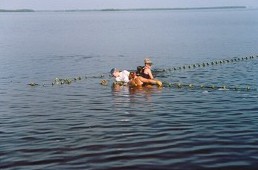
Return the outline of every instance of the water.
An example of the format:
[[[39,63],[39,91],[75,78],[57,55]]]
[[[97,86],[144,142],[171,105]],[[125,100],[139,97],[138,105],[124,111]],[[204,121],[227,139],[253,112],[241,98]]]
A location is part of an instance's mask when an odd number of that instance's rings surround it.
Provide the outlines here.
[[[162,81],[199,85],[233,86],[250,87],[256,90],[228,90],[189,88],[155,88],[139,90],[124,88],[111,88],[111,80],[107,74],[112,67],[123,69],[133,69],[142,64],[145,56],[150,56],[154,63],[154,69],[167,69],[185,65],[253,55],[257,55],[258,32],[257,10],[189,10],[187,11],[152,11],[53,13],[0,13],[0,20],[0,95],[0,169],[255,169],[258,161],[258,107],[257,80],[258,62],[257,58],[242,61],[199,68],[174,71],[159,72],[155,75]],[[50,85],[56,77],[62,78],[79,77],[83,79],[68,85]],[[109,86],[98,85],[102,79],[110,79]],[[27,86],[31,82],[40,83],[37,87]],[[99,78],[103,73],[104,77]]]

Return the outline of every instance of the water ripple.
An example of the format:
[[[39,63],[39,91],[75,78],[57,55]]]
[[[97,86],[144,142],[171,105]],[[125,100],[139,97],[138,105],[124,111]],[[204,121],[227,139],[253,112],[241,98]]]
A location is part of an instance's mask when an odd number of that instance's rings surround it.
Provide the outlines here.
[[[253,53],[257,45],[257,22],[253,16],[257,16],[257,10],[239,10],[193,11],[103,12],[48,13],[20,14],[11,13],[1,14],[1,23],[0,32],[4,30],[0,44],[1,48],[0,91],[0,169],[53,169],[122,170],[211,169],[257,169],[258,155],[258,98],[257,90],[225,90],[189,88],[156,88],[130,89],[126,87],[111,88],[112,80],[107,76],[111,67],[120,67],[119,69],[132,69],[143,63],[141,57],[152,51],[153,68],[157,70],[206,61],[214,61],[226,55],[234,56]],[[157,78],[165,82],[199,85],[209,85],[233,87],[249,87],[257,89],[258,63],[256,59],[196,68],[157,72]],[[79,75],[89,78],[69,84],[51,86],[51,81],[57,77],[64,78],[74,77]],[[27,87],[30,81],[49,84],[48,86]],[[109,80],[108,86],[98,85],[103,78]],[[104,77],[95,76],[104,73]],[[238,34],[244,30],[246,34]]]

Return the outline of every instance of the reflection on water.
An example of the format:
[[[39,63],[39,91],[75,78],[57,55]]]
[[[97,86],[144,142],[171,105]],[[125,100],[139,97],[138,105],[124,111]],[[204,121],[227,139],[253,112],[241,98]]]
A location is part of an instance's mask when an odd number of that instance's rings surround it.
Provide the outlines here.
[[[1,162],[1,169],[29,168],[36,169],[72,169],[76,167],[80,169],[169,169],[173,167],[178,170],[186,167],[192,169],[227,169],[244,168],[255,169],[258,155],[258,119],[257,110],[258,96],[257,91],[239,91],[211,89],[207,90],[186,88],[159,88],[155,87],[131,88],[127,86],[103,86],[99,85],[100,78],[89,78],[69,85],[62,85],[42,87],[30,87],[16,83],[7,91],[2,90],[2,95],[7,97],[1,103],[1,122],[0,137],[1,148],[0,152]],[[257,59],[250,62],[246,62],[228,65],[167,73],[158,78],[168,82],[177,81],[196,83],[210,82],[231,84],[242,81],[256,88]],[[252,70],[246,72],[242,71],[253,65]],[[218,79],[214,79],[214,73],[218,73]],[[242,73],[231,75],[233,68],[235,73]]]
[[[113,84],[112,87],[112,91],[114,98],[116,98],[118,100],[122,99],[122,97],[128,98],[130,103],[139,103],[152,102],[152,96],[157,93],[161,93],[162,91],[162,87],[158,87],[149,85],[150,86],[137,87],[131,88],[133,87],[126,86],[122,86],[117,84]],[[119,101],[118,103],[120,103]]]

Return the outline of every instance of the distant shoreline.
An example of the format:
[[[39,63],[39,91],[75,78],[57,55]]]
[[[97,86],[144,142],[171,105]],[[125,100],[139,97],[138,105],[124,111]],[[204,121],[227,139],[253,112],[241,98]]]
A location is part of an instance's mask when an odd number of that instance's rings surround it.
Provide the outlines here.
[[[194,10],[211,9],[237,9],[241,8],[239,9],[248,8],[245,6],[219,6],[215,7],[200,7],[184,8],[143,8],[127,9],[103,9],[99,11],[148,11],[159,10],[157,11],[162,10]]]
[[[35,10],[29,9],[18,9],[12,10],[4,9],[0,9],[0,12],[37,12]]]
[[[42,10],[24,9],[18,9],[12,10],[4,9],[0,9],[0,12],[81,12],[98,11],[107,11],[105,12],[111,11],[109,12],[116,11],[156,11],[173,10],[206,10],[213,9],[211,10],[220,9],[245,9],[248,7],[244,6],[217,6],[213,7],[200,7],[182,8],[137,8],[119,9],[112,8],[104,9],[80,9],[62,10]]]

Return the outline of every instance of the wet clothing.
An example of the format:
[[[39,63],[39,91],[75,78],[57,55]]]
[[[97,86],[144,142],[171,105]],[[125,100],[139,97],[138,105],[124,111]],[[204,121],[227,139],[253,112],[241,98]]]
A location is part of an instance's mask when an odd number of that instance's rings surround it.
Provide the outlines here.
[[[144,71],[145,67],[143,66],[138,66],[137,69],[136,73],[137,75],[147,79],[151,79],[151,77],[147,74],[144,73]]]
[[[120,81],[127,83],[129,82],[129,74],[131,73],[126,70],[124,70],[118,74],[120,75],[114,79],[119,82]]]
[[[147,79],[151,79],[151,78],[149,74],[145,74],[144,71],[145,67],[144,69],[143,67],[141,75],[142,77]]]

